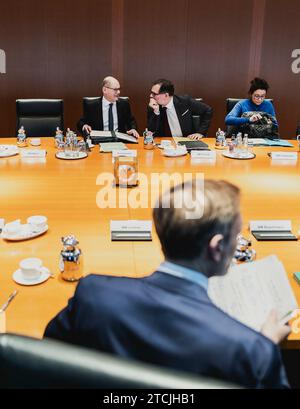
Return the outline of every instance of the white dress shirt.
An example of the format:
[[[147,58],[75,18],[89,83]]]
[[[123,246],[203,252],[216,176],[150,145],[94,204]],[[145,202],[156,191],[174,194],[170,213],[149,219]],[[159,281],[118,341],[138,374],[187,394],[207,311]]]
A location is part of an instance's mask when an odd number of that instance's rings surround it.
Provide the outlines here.
[[[109,107],[110,103],[103,95],[102,102],[102,109],[103,125],[103,129],[104,131],[108,131],[109,129]],[[116,102],[114,102],[113,105],[112,109],[113,117],[113,125],[114,131],[118,131],[118,118],[117,113]]]
[[[168,121],[172,136],[175,137],[183,137],[181,128],[177,115],[174,105],[173,101],[173,97],[172,96],[170,101],[166,106],[167,110],[166,110]]]

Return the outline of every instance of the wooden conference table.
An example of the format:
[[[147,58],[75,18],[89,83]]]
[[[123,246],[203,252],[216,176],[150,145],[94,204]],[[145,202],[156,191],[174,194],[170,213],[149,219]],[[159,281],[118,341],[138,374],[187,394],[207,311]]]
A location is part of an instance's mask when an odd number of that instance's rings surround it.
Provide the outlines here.
[[[37,337],[42,337],[46,324],[67,302],[74,292],[76,284],[63,281],[59,271],[59,255],[62,248],[61,236],[73,233],[80,242],[79,246],[82,250],[85,274],[92,273],[141,277],[152,273],[163,259],[159,243],[154,231],[152,242],[110,242],[110,220],[151,219],[151,195],[153,200],[158,194],[158,186],[152,186],[147,198],[147,189],[142,186],[131,190],[125,189],[128,193],[142,191],[142,196],[136,198],[148,201],[146,208],[100,208],[97,204],[101,187],[99,177],[105,172],[113,173],[112,155],[108,153],[99,153],[99,148],[95,147],[88,158],[74,161],[61,160],[56,158],[53,138],[43,138],[41,147],[47,150],[46,159],[22,159],[19,155],[0,159],[0,217],[5,218],[6,222],[18,219],[24,224],[28,216],[41,214],[48,217],[49,230],[43,235],[27,241],[11,242],[0,239],[0,305],[4,304],[9,294],[16,288],[19,292],[6,311],[6,331]],[[215,164],[206,164],[192,163],[189,155],[175,158],[164,157],[159,149],[144,151],[141,139],[138,146],[128,145],[129,149],[138,149],[139,172],[143,173],[150,180],[150,173],[174,172],[195,174],[204,173],[205,178],[222,178],[238,185],[242,191],[243,233],[249,236],[248,225],[249,220],[262,219],[291,219],[294,233],[300,231],[300,164],[273,164],[267,154],[270,148],[259,147],[253,149],[257,156],[251,160],[234,160],[223,157],[221,151],[217,151],[217,159]],[[300,270],[300,242],[258,242],[253,238],[253,246],[259,258],[276,253],[284,264],[293,290],[300,305],[300,287],[292,277],[292,273]],[[48,267],[56,276],[37,286],[22,286],[15,283],[12,278],[12,274],[18,267],[20,261],[28,256],[42,258],[44,266]],[[300,334],[291,334],[285,346],[291,348],[300,348]],[[1,138],[1,144],[16,144],[15,138]],[[272,150],[298,151],[296,141],[293,141],[295,148],[272,148]],[[110,186],[109,191],[115,193],[120,190]],[[208,144],[213,146],[214,139],[207,139]]]

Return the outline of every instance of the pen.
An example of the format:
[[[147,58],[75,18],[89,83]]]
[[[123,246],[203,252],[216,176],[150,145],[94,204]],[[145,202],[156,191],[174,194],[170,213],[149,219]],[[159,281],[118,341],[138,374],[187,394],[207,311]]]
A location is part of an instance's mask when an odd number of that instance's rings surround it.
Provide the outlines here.
[[[7,308],[10,303],[17,294],[18,292],[16,289],[9,297],[7,301],[4,303],[0,309],[0,312],[4,312]]]

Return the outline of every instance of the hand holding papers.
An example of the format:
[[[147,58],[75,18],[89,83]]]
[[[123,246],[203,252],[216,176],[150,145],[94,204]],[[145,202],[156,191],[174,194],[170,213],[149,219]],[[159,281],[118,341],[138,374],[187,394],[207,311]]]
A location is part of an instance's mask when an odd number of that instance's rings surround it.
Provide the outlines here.
[[[279,318],[284,323],[288,321],[292,314],[293,310],[298,308],[296,300],[291,288],[283,265],[274,254],[263,259],[253,262],[231,267],[227,275],[222,277],[213,277],[209,279],[209,288],[208,293],[213,302],[221,309],[239,321],[259,332],[272,309],[276,310]]]

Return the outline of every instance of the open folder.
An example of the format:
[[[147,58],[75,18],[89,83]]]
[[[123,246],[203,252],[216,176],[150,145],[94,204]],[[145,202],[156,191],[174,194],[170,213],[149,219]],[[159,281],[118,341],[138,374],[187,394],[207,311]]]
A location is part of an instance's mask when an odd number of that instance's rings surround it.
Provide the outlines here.
[[[298,308],[297,302],[290,286],[284,266],[274,254],[258,261],[236,265],[230,268],[226,276],[218,277],[213,277],[209,279],[209,288],[208,293],[212,301],[222,310],[239,321],[259,332],[271,309],[275,309],[278,314],[278,318],[284,323],[290,319],[294,310]]]
[[[138,143],[137,139],[133,136],[128,134],[115,131],[104,131],[92,130],[90,133],[90,137],[92,141],[93,144],[97,144],[102,142],[117,142],[124,141],[127,143]]]

